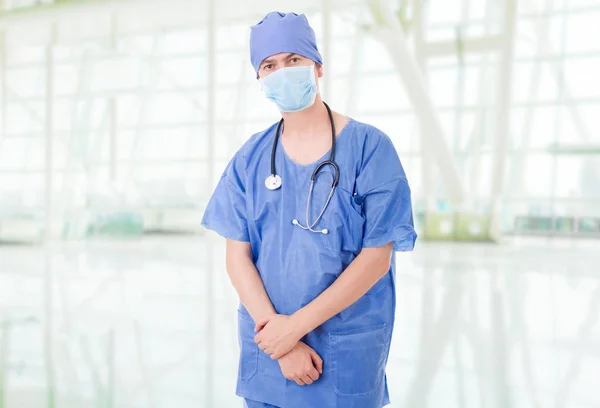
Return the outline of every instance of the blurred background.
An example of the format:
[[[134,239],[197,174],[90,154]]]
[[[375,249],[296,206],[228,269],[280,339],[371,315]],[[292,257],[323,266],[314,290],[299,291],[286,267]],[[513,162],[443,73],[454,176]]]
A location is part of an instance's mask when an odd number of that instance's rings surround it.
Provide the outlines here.
[[[388,373],[393,408],[591,408],[600,406],[600,121],[600,0],[147,0],[0,0],[0,408],[149,408],[238,407],[242,403],[234,394],[237,369],[236,296],[224,270],[224,240],[200,227],[204,207],[229,159],[247,138],[280,119],[275,107],[263,97],[248,58],[249,28],[271,10],[304,12],[315,30],[325,62],[321,93],[334,109],[384,130],[393,139],[411,184],[419,240],[415,252],[398,254],[398,311]]]

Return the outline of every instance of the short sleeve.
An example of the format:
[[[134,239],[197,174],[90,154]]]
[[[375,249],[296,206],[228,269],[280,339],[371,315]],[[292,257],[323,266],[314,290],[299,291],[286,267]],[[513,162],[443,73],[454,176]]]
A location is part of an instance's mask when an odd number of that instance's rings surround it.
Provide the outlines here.
[[[359,201],[362,205],[362,210],[365,220],[363,235],[363,247],[378,247],[393,242],[394,251],[409,251],[413,250],[417,236],[414,227],[410,187],[396,150],[391,141],[385,134],[379,134],[381,138],[373,149],[371,149],[364,159],[362,168],[356,182],[356,194],[355,201]]]
[[[202,220],[202,225],[207,228],[214,231],[223,237],[239,241],[250,242],[249,238],[246,213],[245,190],[244,186],[245,182],[244,159],[239,151],[228,164],[220,179],[214,192],[209,201]]]

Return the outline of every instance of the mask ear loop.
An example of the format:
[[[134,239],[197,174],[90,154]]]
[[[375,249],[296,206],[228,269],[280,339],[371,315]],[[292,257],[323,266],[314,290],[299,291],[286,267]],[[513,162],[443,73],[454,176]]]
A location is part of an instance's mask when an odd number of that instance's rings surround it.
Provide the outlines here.
[[[318,72],[316,72],[317,66],[315,62],[314,61],[312,65],[313,69],[313,73],[312,71],[313,79],[315,74],[316,74],[315,83],[317,92],[317,96],[321,94],[319,87],[319,81]],[[324,102],[323,102],[326,107],[328,105]]]

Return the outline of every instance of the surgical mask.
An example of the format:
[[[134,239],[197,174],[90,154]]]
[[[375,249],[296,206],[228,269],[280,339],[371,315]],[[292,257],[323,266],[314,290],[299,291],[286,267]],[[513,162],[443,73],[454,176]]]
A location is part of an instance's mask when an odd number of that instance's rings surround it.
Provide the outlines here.
[[[296,112],[307,108],[313,104],[316,98],[318,91],[314,75],[314,65],[302,66],[282,68],[263,78],[260,78],[259,82],[266,97],[274,102],[281,112]]]

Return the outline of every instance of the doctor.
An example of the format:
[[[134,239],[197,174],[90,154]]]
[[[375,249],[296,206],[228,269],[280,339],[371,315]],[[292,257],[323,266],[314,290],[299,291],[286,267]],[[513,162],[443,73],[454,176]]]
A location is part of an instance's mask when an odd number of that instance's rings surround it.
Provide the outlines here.
[[[417,236],[414,230],[409,184],[396,151],[388,136],[374,127],[330,110],[319,95],[318,79],[323,76],[322,59],[316,45],[315,35],[303,14],[271,12],[251,29],[250,46],[251,61],[263,92],[279,109],[282,119],[265,130],[253,135],[234,156],[226,168],[204,214],[203,225],[226,238],[226,269],[241,301],[238,311],[240,354],[236,394],[244,398],[246,407],[314,408],[333,407],[380,408],[390,403],[385,372],[394,322],[395,298],[395,251],[412,251]]]

